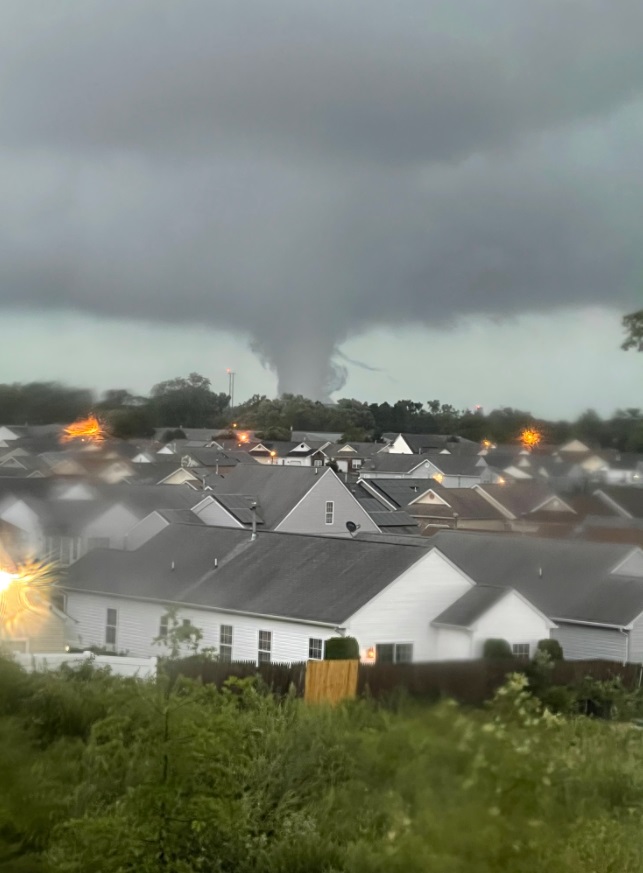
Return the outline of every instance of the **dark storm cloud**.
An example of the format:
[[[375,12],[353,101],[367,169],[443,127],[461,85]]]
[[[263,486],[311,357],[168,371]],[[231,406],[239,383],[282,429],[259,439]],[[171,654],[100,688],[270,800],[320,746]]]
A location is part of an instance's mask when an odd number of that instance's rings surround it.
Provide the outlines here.
[[[453,0],[405,2],[210,0],[86,0],[78,2],[6,0],[0,11],[0,181],[4,193],[0,227],[0,301],[9,307],[71,309],[156,321],[203,322],[249,335],[255,349],[279,374],[280,388],[321,396],[344,378],[344,367],[330,363],[340,341],[372,324],[448,324],[469,313],[496,316],[597,302],[628,306],[642,278],[640,137],[643,130],[643,4],[638,0]]]

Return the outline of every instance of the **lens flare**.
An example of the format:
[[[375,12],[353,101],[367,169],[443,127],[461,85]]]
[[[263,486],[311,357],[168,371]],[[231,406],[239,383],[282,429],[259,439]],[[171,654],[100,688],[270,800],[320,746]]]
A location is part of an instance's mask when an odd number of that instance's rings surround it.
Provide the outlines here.
[[[13,565],[4,558],[0,567],[0,634],[5,633],[11,635],[19,623],[32,616],[44,616],[48,610],[54,585],[57,577],[56,566],[52,563],[30,559],[21,564]]]
[[[525,448],[532,448],[537,447],[541,442],[543,434],[534,427],[524,428],[519,437],[519,440]]]
[[[92,414],[86,418],[76,421],[65,428],[59,440],[63,443],[68,443],[73,441],[90,442],[99,442],[105,440],[108,435],[103,422],[99,420],[96,416]]]

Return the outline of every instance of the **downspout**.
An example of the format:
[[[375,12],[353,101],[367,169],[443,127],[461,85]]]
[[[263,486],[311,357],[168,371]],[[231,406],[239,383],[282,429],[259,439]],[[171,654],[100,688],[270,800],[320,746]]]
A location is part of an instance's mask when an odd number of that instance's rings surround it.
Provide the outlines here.
[[[629,663],[630,649],[630,637],[628,631],[622,627],[620,627],[619,630],[622,634],[624,634],[626,639],[625,644],[625,658],[623,662],[623,666]]]

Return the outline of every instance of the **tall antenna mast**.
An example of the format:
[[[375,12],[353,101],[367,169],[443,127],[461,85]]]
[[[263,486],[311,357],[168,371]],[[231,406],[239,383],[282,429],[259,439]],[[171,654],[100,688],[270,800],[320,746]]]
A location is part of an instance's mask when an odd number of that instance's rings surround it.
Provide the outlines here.
[[[234,404],[234,379],[236,374],[230,369],[232,368],[227,368],[226,372],[227,372],[229,380],[229,388],[228,392],[230,399],[230,413],[233,414]]]

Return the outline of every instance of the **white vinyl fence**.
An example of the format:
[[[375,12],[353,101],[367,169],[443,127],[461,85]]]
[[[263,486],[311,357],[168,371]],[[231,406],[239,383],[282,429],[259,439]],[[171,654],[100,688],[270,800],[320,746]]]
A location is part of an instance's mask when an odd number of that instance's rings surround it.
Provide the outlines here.
[[[23,668],[31,672],[38,671],[55,670],[66,664],[72,666],[90,663],[97,668],[109,667],[111,672],[115,675],[126,677],[136,677],[142,679],[156,678],[157,669],[157,657],[143,658],[125,657],[110,655],[96,655],[92,652],[86,651],[81,653],[68,653],[34,654],[14,653],[13,657]]]

